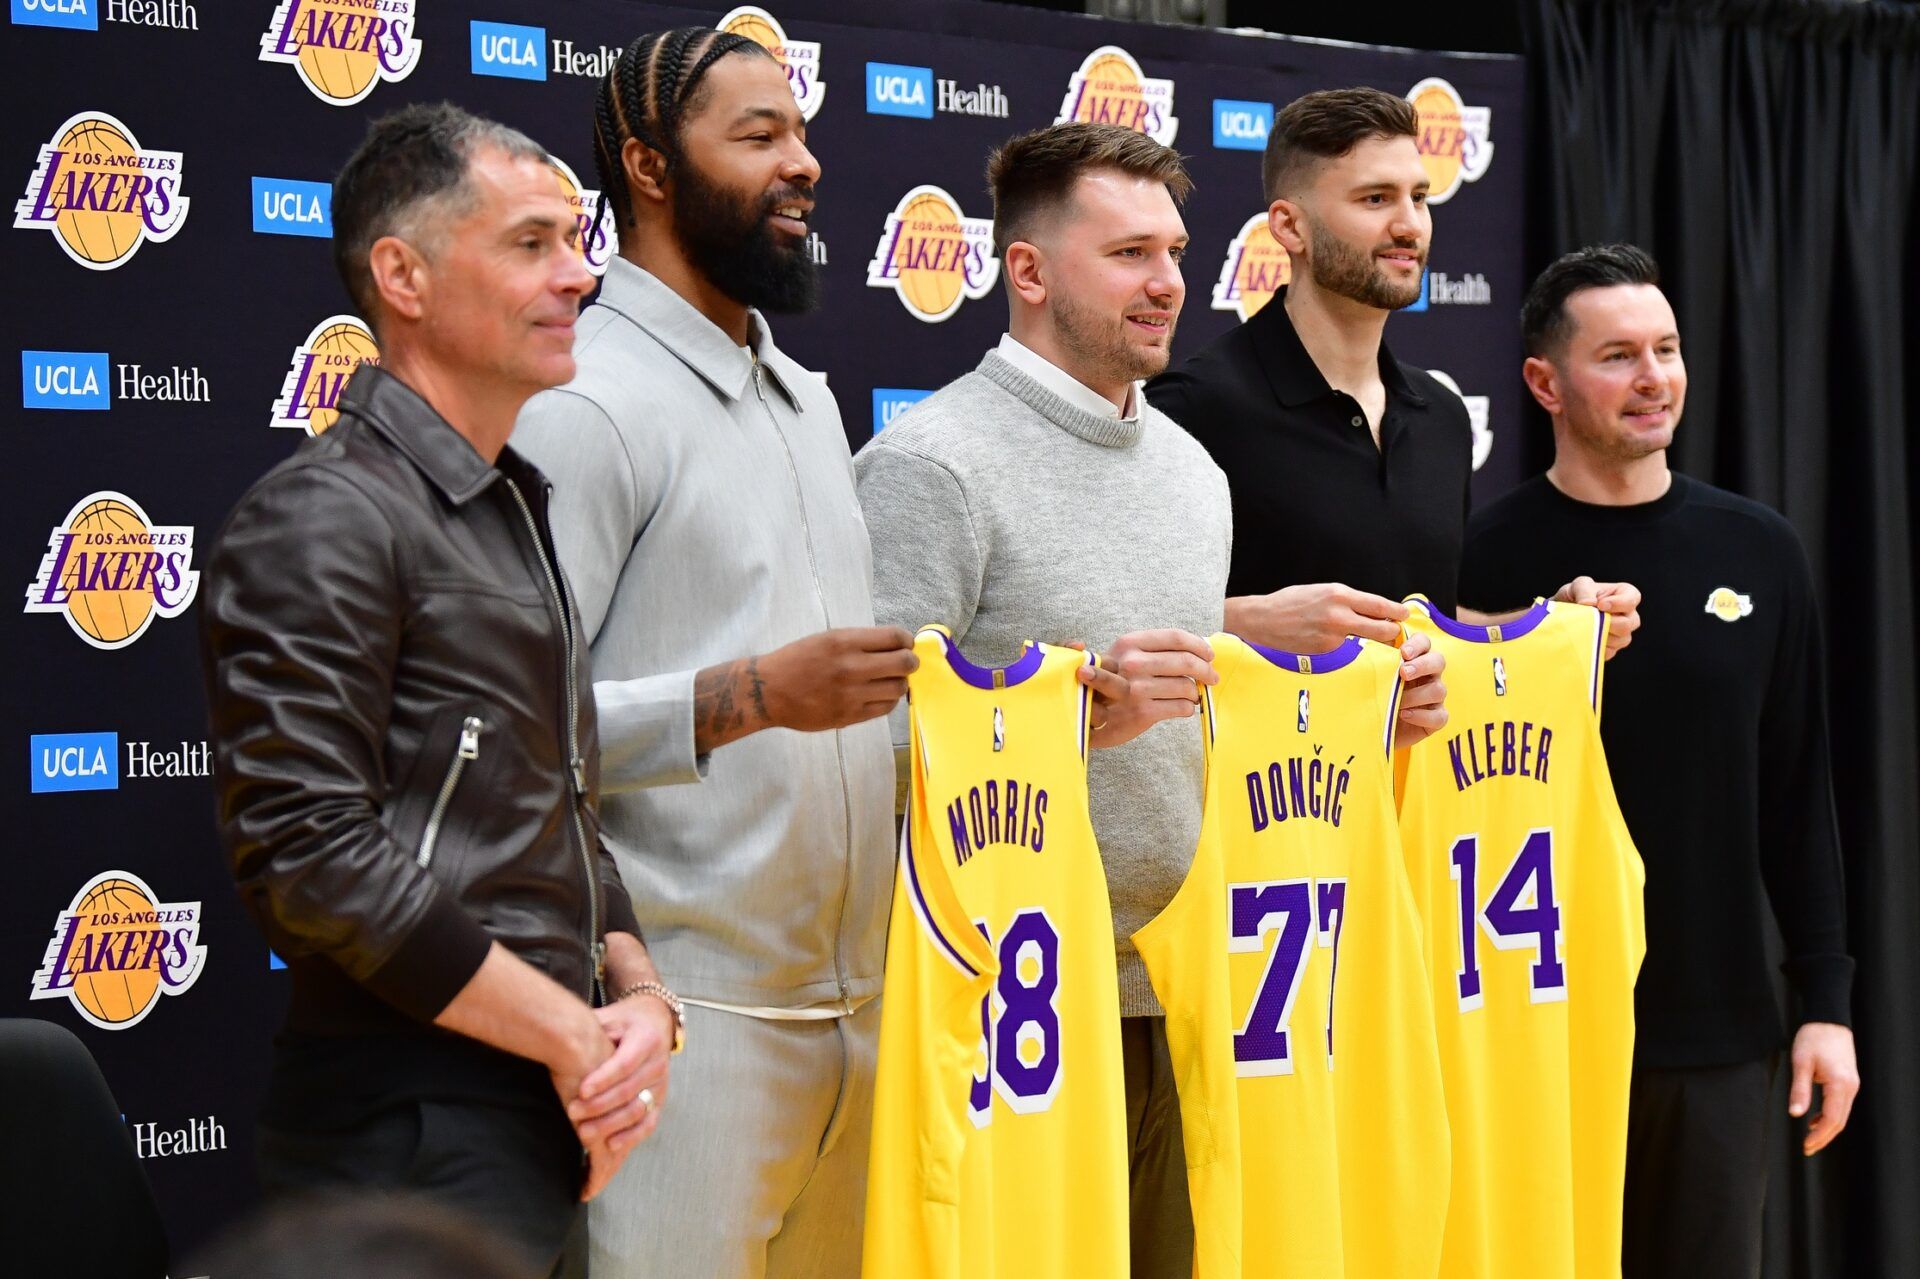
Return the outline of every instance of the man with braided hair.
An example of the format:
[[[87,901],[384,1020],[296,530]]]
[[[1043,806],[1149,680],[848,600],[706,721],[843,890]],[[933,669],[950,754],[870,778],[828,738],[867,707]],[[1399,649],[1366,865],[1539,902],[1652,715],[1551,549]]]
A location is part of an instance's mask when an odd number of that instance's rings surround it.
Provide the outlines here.
[[[688,27],[635,39],[600,85],[594,125],[598,175],[622,248],[578,325],[576,379],[528,402],[514,440],[554,481],[553,530],[590,644],[602,736],[605,839],[623,873],[661,979],[687,997],[686,1052],[674,1069],[673,1107],[590,1212],[595,1277],[857,1275],[892,864],[893,758],[885,716],[915,664],[907,631],[874,625],[870,550],[838,410],[822,381],[776,348],[764,315],[805,310],[816,298],[816,273],[805,243],[819,169],[781,65],[751,40]]]

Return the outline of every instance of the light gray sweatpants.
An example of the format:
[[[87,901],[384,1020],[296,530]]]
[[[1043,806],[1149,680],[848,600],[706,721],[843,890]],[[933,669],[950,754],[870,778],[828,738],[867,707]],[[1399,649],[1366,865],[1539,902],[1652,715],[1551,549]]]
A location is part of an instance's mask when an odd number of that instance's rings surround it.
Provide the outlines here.
[[[774,1021],[689,1005],[687,1049],[671,1063],[669,1096],[656,1133],[631,1154],[614,1180],[590,1206],[590,1276],[597,1279],[853,1279],[859,1275],[881,1000],[875,997],[849,1016],[819,1021]]]

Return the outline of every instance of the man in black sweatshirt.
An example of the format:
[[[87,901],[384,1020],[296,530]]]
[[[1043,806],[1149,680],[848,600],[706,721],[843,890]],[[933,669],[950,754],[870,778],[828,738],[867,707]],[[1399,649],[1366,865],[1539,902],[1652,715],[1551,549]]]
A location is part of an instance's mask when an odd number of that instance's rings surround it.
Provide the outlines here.
[[[1854,963],[1846,952],[1842,874],[1829,764],[1820,616],[1805,554],[1790,524],[1770,508],[1670,471],[1665,453],[1682,413],[1687,380],[1676,322],[1647,253],[1612,244],[1568,253],[1540,275],[1523,303],[1524,379],[1553,422],[1556,458],[1552,468],[1474,515],[1468,532],[1460,598],[1483,610],[1507,609],[1553,589],[1575,569],[1639,585],[1649,626],[1609,667],[1602,733],[1620,807],[1646,865],[1647,954],[1636,988],[1636,1040],[1628,1141],[1624,1271],[1627,1278],[1758,1276],[1766,1169],[1767,1098],[1785,1035],[1766,964],[1765,907],[1778,919],[1796,1006],[1789,1113],[1807,1114],[1815,1081],[1824,1097],[1802,1143],[1810,1156],[1842,1131],[1859,1085],[1848,1002]]]

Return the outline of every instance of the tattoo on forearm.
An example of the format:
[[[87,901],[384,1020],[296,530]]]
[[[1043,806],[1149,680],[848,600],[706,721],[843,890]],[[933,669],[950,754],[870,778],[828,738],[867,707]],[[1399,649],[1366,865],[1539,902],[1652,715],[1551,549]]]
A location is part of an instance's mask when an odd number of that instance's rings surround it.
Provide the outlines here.
[[[764,695],[764,681],[758,671],[758,656],[747,660],[745,675],[748,682],[748,689],[755,711],[762,725],[769,725],[771,721]]]
[[[739,735],[745,724],[745,711],[735,703],[734,690],[736,671],[741,662],[701,670],[696,676],[694,695],[693,722],[696,748],[705,750]]]

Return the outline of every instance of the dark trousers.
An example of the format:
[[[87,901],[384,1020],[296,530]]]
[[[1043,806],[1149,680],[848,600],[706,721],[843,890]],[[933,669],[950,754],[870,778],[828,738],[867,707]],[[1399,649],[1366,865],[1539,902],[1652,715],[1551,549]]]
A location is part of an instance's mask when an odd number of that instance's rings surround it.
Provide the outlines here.
[[[423,1194],[468,1217],[526,1254],[529,1274],[571,1278],[586,1275],[585,1214],[577,1200],[583,1177],[581,1149],[555,1097],[550,1104],[511,1105],[461,1100],[402,1100],[389,1102],[341,1124],[295,1129],[265,1119],[256,1129],[257,1158],[264,1191],[269,1199],[319,1192],[403,1189]]]
[[[1126,1017],[1121,1020],[1125,1101],[1130,1153],[1130,1258],[1133,1279],[1192,1279],[1195,1238],[1184,1153],[1180,1111],[1166,1033],[1165,1017]]]
[[[1772,1081],[1778,1057],[1736,1065],[1682,1069],[1634,1069],[1631,1087],[1626,1170],[1622,1269],[1624,1279],[1756,1279],[1761,1270],[1762,1224],[1768,1165],[1767,1142]]]

